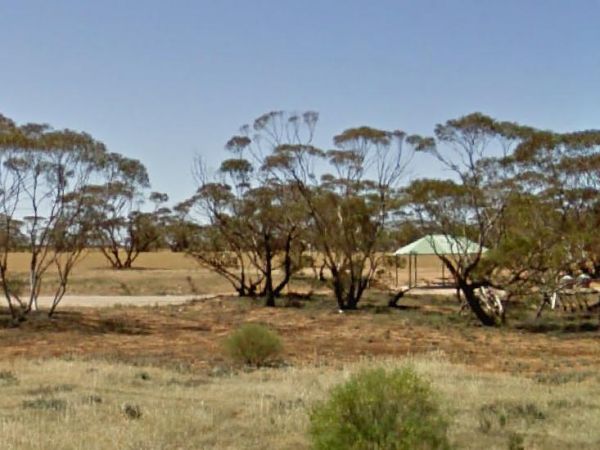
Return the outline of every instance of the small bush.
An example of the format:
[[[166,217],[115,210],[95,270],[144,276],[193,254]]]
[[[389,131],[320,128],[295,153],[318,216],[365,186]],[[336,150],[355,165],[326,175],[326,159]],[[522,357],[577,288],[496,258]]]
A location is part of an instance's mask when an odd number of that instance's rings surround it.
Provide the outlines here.
[[[1,372],[0,370],[0,386],[4,386],[17,384],[20,382],[19,381],[15,374],[11,371],[6,370],[2,370]]]
[[[94,394],[84,397],[84,403],[91,404],[91,405],[98,404],[102,403],[103,401],[102,397],[101,397],[97,395]]]
[[[550,373],[546,373],[538,374],[535,378],[536,381],[540,383],[553,385],[570,383],[571,382],[578,383],[583,381],[593,376],[597,373],[590,371],[582,371],[580,372],[568,372]]]
[[[229,336],[225,342],[225,348],[231,358],[237,362],[257,367],[263,366],[272,361],[281,354],[282,346],[281,341],[278,335],[264,326],[259,324],[245,324]]]
[[[447,436],[447,422],[441,411],[436,397],[428,383],[421,379],[410,367],[387,372],[382,369],[367,370],[354,375],[349,381],[331,390],[329,399],[313,408],[310,418],[310,433],[315,449],[331,450],[354,449],[404,450],[417,449],[449,449],[450,445]]]
[[[508,444],[508,450],[525,450],[525,441],[524,436],[518,433],[512,433],[509,435]]]
[[[142,413],[141,408],[139,405],[135,404],[130,404],[126,403],[122,405],[122,411],[126,418],[134,420],[140,419],[142,417]]]
[[[140,372],[139,371],[136,375],[136,378],[146,381],[150,380],[151,378],[150,374],[148,372],[144,371]]]
[[[47,410],[60,412],[66,410],[67,404],[66,400],[55,398],[40,398],[33,400],[29,400],[23,401],[22,405],[24,409]]]
[[[42,385],[28,390],[25,392],[29,395],[42,396],[50,396],[56,393],[66,392],[70,392],[74,390],[77,386],[70,384],[60,384],[58,385]]]
[[[533,403],[520,403],[501,401],[483,405],[479,411],[479,428],[484,433],[488,433],[492,431],[497,423],[500,429],[505,427],[509,421],[513,422],[516,420],[524,422],[529,425],[535,421],[540,421],[546,419],[546,414]]]

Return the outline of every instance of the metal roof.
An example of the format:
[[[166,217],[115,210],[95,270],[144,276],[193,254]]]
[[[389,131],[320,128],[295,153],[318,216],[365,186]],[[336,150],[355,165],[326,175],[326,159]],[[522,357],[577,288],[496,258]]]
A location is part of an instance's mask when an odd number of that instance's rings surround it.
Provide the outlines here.
[[[469,254],[478,253],[480,250],[479,244],[463,237],[457,237],[449,235],[437,234],[427,235],[395,251],[393,255],[401,255],[416,254],[421,255],[444,254]],[[484,252],[488,250],[484,246],[480,251]]]

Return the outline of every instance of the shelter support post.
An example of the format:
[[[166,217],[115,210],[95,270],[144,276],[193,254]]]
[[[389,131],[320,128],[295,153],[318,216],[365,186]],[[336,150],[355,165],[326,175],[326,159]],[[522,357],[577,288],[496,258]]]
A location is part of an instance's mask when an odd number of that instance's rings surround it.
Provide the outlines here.
[[[418,274],[417,269],[417,254],[415,254],[414,257],[414,282],[415,288],[417,285],[417,278]]]
[[[408,284],[409,288],[412,288],[412,256],[410,253],[408,256]]]

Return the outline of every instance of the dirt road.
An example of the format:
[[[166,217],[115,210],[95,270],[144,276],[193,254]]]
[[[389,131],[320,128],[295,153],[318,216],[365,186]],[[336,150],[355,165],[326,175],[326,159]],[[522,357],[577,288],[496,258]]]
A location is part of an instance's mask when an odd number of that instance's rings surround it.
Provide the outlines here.
[[[133,295],[66,295],[60,303],[60,307],[111,307],[117,305],[139,306],[177,304],[182,304],[194,299],[197,300],[208,299],[220,296],[236,296],[235,292],[223,292],[214,294],[166,295],[141,295],[137,296]],[[425,295],[454,295],[455,290],[447,288],[414,288],[407,294],[412,296]],[[43,308],[49,308],[52,302],[52,297],[48,296],[40,296],[38,302],[39,306]]]
[[[193,299],[203,299],[214,298],[217,294],[205,294],[203,295],[173,295],[151,296],[117,296],[71,295],[65,296],[60,303],[60,307],[109,307],[117,305],[131,305],[138,306],[174,304],[181,304],[189,301]],[[48,308],[51,304],[52,298],[47,296],[41,296],[38,301],[41,308]]]

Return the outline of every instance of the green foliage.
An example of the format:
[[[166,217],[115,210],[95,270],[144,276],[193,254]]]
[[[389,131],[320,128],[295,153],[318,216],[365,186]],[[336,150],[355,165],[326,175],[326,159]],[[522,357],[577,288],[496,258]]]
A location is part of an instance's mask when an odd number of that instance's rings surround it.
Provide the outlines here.
[[[282,352],[282,344],[278,335],[273,331],[263,325],[251,323],[243,325],[229,336],[225,342],[225,348],[230,357],[236,362],[257,367],[263,366],[272,361]]]
[[[349,381],[333,389],[328,400],[316,406],[310,414],[310,433],[315,449],[331,450],[340,449],[379,449],[383,450],[418,449],[449,449],[450,445],[447,436],[447,422],[440,408],[439,403],[428,382],[422,380],[410,367],[387,372],[383,369],[367,370],[354,375]]]

